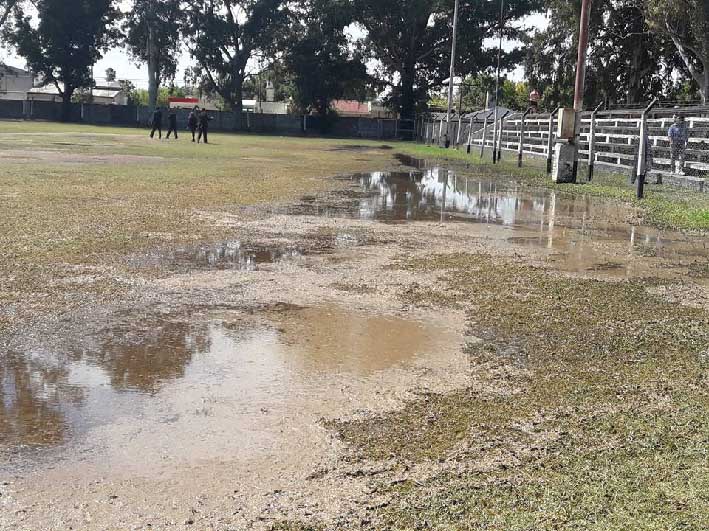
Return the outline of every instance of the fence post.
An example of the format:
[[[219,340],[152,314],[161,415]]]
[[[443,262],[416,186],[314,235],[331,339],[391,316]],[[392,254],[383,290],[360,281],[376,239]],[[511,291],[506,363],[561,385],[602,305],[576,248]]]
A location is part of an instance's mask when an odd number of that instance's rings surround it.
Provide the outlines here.
[[[548,132],[547,151],[547,175],[550,175],[552,172],[552,159],[553,155],[552,151],[553,145],[553,129],[554,117],[559,111],[561,107],[557,107],[549,116]]]
[[[460,144],[460,140],[463,124],[463,118],[462,114],[458,116],[458,124],[456,136],[456,149],[459,149]]]
[[[497,101],[496,103],[495,114],[493,118],[493,127],[492,150],[492,160],[493,164],[497,164],[497,138],[498,128]]]
[[[598,112],[603,105],[602,101],[594,110],[591,115],[591,119],[589,137],[588,171],[588,182],[592,181],[594,172],[595,156],[595,139],[596,117]]]
[[[523,152],[524,146],[525,122],[527,116],[528,116],[532,109],[528,108],[523,114],[521,118],[520,125],[520,136],[518,148],[518,167],[522,167]]]
[[[471,154],[471,146],[473,129],[474,119],[476,116],[476,114],[472,115],[471,114],[469,129],[468,135],[467,150],[467,154]]]
[[[443,132],[443,127],[444,121],[445,120],[441,119],[440,124],[438,138],[438,142],[439,148],[442,144]]]
[[[490,112],[487,112],[485,116],[483,129],[480,156],[481,161],[484,157],[484,153],[486,145],[486,141],[488,125],[488,121],[490,116]]]
[[[502,141],[504,129],[504,124],[505,118],[511,113],[508,111],[500,118],[500,125],[498,134],[497,149],[497,162],[501,161],[502,149]]]
[[[648,146],[647,115],[657,103],[659,99],[655,98],[642,113],[640,125],[640,141],[638,153],[637,171],[636,172],[637,198],[641,200],[644,196],[644,188],[646,172],[647,170],[646,166],[647,150]]]

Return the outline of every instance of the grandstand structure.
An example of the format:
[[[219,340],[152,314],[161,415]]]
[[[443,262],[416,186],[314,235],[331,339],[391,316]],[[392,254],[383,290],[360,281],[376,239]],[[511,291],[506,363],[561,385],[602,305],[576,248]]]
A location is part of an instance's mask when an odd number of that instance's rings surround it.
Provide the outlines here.
[[[709,106],[659,107],[653,110],[648,119],[648,142],[651,152],[651,166],[647,181],[684,187],[709,193]],[[530,114],[499,108],[497,122],[493,123],[494,109],[486,109],[452,117],[448,135],[451,148],[466,149],[472,158],[492,158],[494,144],[502,159],[551,161],[558,123],[556,114]],[[642,109],[616,109],[581,113],[579,157],[580,163],[578,181],[587,180],[589,162],[597,169],[630,175],[636,163],[640,141]],[[676,113],[686,117],[689,133],[689,144],[686,153],[685,175],[674,174],[670,167],[670,142],[667,133]],[[419,142],[443,146],[447,129],[445,115],[435,114],[419,122],[417,132]]]

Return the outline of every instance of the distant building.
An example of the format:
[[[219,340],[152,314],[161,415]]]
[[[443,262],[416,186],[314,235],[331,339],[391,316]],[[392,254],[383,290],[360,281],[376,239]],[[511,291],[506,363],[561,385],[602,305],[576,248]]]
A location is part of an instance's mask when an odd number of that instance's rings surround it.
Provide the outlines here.
[[[340,116],[347,117],[380,118],[397,118],[398,114],[381,105],[373,102],[361,102],[350,100],[336,100],[332,102],[332,107]]]
[[[33,88],[34,82],[34,78],[31,72],[8,65],[0,64],[0,100],[25,100],[29,91]]]
[[[96,86],[88,92],[91,100],[94,104],[107,105],[128,105],[128,96],[119,82],[107,82]],[[54,85],[49,85],[42,87],[35,87],[30,89],[26,95],[26,99],[30,101],[61,102],[62,96],[58,88]]]

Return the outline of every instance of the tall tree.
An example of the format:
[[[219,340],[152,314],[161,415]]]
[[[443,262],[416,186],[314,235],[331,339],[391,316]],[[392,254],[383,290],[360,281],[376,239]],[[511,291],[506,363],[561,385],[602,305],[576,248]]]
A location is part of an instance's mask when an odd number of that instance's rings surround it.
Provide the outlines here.
[[[182,0],[134,0],[131,10],[127,13],[124,25],[125,40],[131,56],[139,62],[148,65],[149,90],[148,104],[152,110],[157,104],[159,88],[162,83],[174,79],[176,72],[181,43],[180,30],[185,19]]]
[[[293,100],[302,112],[316,111],[321,116],[327,115],[333,100],[342,98],[365,99],[372,81],[368,74],[363,55],[350,45],[345,30],[352,21],[351,4],[346,0],[302,0],[294,18],[288,47],[285,56],[285,66],[291,77]]]
[[[654,30],[669,37],[675,46],[687,70],[699,87],[704,104],[709,100],[709,0],[647,0],[647,13]]]
[[[54,84],[62,96],[63,104],[62,118],[67,121],[70,116],[70,105],[73,94],[79,88],[91,87],[94,83],[91,74],[91,67],[102,57],[102,53],[116,40],[117,34],[114,24],[119,14],[111,0],[36,0],[38,23],[34,26],[29,16],[16,16],[14,27],[5,32],[7,39],[16,49],[18,54],[25,58],[32,71],[41,78],[40,83],[44,85]]]
[[[287,0],[194,0],[186,12],[187,20],[184,33],[191,39],[190,50],[191,54],[197,61],[203,77],[207,80],[206,88],[219,94],[239,116],[243,109],[243,90],[248,64],[257,52],[273,53],[275,44],[279,39],[281,30],[287,26],[288,18],[286,7]]]
[[[587,78],[584,99],[587,107],[603,101],[627,105],[640,103],[654,96],[668,96],[678,73],[675,52],[666,39],[651,33],[644,11],[645,0],[598,0],[593,3],[590,22]],[[543,103],[547,108],[572,105],[578,41],[578,30],[581,5],[581,0],[547,0],[548,24],[544,30],[536,32],[528,41],[525,69],[531,85],[543,93]]]
[[[356,19],[367,32],[366,44],[373,58],[379,61],[383,75],[392,87],[391,102],[400,112],[403,118],[412,118],[416,111],[424,108],[430,90],[439,86],[449,75],[449,69],[454,0],[392,0],[385,2],[378,0],[353,0],[356,10]],[[458,76],[476,75],[490,69],[496,62],[496,52],[486,46],[486,39],[496,36],[500,14],[498,2],[476,2],[461,2],[460,13],[460,34],[456,72]],[[506,0],[503,15],[503,30],[506,37],[515,38],[519,36],[519,29],[511,22],[541,7],[540,0]],[[503,53],[503,68],[507,68],[519,61],[521,57],[519,50]]]

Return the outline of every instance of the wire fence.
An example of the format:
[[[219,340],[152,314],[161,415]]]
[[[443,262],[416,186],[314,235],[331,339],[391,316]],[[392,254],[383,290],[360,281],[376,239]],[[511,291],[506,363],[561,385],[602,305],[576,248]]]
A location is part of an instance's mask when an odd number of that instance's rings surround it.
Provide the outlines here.
[[[646,181],[650,183],[664,183],[709,192],[709,106],[696,105],[687,107],[659,107],[648,111],[643,129],[643,108],[617,109],[582,113],[579,131],[579,180],[591,180],[596,168],[635,177],[637,169],[641,134],[645,134]],[[547,171],[551,173],[551,163],[557,138],[558,119],[556,113],[540,114],[526,114],[499,108],[498,112],[488,109],[453,117],[449,126],[443,114],[420,121],[417,128],[417,140],[422,143],[466,150],[472,158],[507,159],[516,160],[519,165],[534,161],[543,165],[546,158]]]

